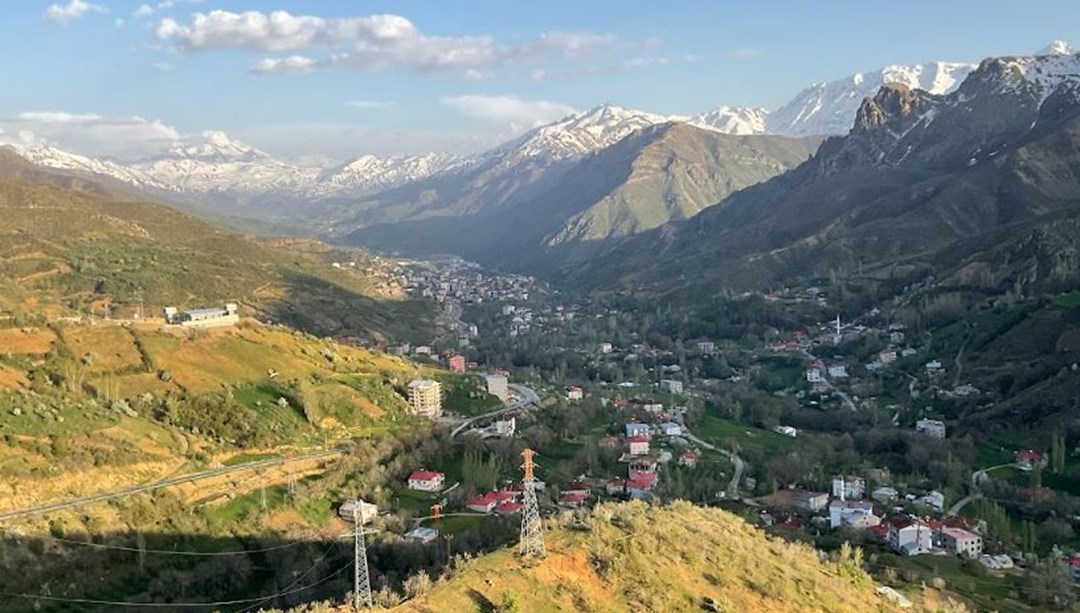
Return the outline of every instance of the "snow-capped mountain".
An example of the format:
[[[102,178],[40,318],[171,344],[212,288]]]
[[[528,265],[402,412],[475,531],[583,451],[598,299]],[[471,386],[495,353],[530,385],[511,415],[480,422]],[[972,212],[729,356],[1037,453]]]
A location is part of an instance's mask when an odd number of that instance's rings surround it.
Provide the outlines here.
[[[1035,53],[1036,56],[1051,55],[1075,55],[1078,51],[1068,42],[1060,40],[1057,40],[1052,42],[1047,46]]]
[[[882,86],[889,83],[896,83],[941,95],[952,92],[976,66],[975,64],[944,62],[934,62],[926,64],[906,65],[891,65],[876,71],[854,74],[844,78],[814,84],[800,92],[794,99],[771,113],[767,121],[768,133],[795,136],[846,134],[850,129],[857,110],[865,98],[873,97]]]
[[[542,158],[556,161],[570,159],[607,148],[632,133],[642,128],[674,121],[682,121],[686,118],[659,115],[608,104],[604,104],[591,110],[569,116],[559,121],[532,130],[515,139],[480,156],[484,160],[503,158],[507,162],[530,158]]]
[[[61,170],[108,177],[139,188],[160,189],[167,189],[167,185],[140,171],[115,162],[85,156],[70,152],[43,143],[13,140],[0,142],[0,146],[10,147],[27,160],[40,166]]]
[[[692,117],[689,121],[691,125],[734,135],[745,135],[762,134],[766,132],[769,113],[766,109],[758,107],[737,107],[721,106],[710,111]]]

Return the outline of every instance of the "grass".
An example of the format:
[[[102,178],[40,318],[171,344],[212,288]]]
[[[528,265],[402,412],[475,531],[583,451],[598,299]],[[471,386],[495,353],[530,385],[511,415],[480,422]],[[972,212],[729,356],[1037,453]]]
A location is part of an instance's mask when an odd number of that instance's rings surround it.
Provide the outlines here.
[[[1080,308],[1080,291],[1079,291],[1058,295],[1053,300],[1053,304],[1060,307],[1072,309]]]
[[[543,560],[522,561],[510,547],[472,561],[428,593],[394,610],[437,613],[493,609],[509,595],[518,602],[517,610],[541,613],[552,611],[701,611],[707,597],[724,611],[869,613],[894,610],[875,595],[872,580],[858,572],[845,574],[836,564],[821,562],[811,548],[770,538],[728,512],[678,503],[662,507],[639,503],[603,504],[577,528],[550,528],[545,537],[548,554]]]
[[[972,564],[954,556],[900,556],[890,553],[882,553],[877,556],[876,569],[894,568],[901,572],[908,571],[917,577],[917,581],[929,582],[930,579],[939,578],[944,580],[946,589],[953,591],[971,600],[981,610],[1013,610],[1005,605],[1017,587],[1017,578],[1010,576],[1000,578],[986,576],[981,570],[972,570]]]
[[[233,466],[282,457],[278,454],[274,453],[242,453],[233,456],[221,463],[225,466]]]
[[[701,419],[700,423],[693,428],[693,432],[702,439],[720,446],[730,442],[738,445],[740,451],[744,451],[751,455],[770,456],[785,452],[796,444],[797,439],[766,430],[734,422],[713,416],[706,415]]]
[[[445,392],[444,406],[446,410],[465,416],[473,416],[488,413],[499,409],[503,404],[498,398],[486,392],[479,377],[463,375],[450,375],[442,378]]]

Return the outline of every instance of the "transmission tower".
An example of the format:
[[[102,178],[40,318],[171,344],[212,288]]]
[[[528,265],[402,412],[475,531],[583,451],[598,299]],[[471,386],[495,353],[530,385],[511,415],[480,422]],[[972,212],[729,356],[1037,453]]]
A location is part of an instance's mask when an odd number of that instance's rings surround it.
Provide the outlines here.
[[[358,611],[362,608],[372,609],[373,605],[368,565],[366,554],[366,545],[363,530],[363,503],[358,498],[355,503],[354,514],[354,610]]]
[[[449,563],[449,554],[448,550],[449,544],[449,536],[442,533],[442,512],[443,508],[441,504],[436,503],[430,507],[431,515],[435,528],[438,532],[439,546],[437,549],[438,558],[437,563],[444,565]],[[444,544],[446,547],[446,553],[444,558]]]
[[[519,551],[522,556],[530,556],[543,557],[546,552],[543,537],[543,529],[539,515],[538,504],[535,491],[534,458],[537,453],[527,447],[522,453],[524,461],[522,468],[524,472],[523,487],[523,504]]]

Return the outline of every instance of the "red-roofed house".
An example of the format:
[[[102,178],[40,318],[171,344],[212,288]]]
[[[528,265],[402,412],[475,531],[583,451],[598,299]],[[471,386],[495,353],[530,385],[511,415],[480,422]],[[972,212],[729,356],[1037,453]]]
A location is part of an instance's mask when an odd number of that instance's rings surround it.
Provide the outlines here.
[[[946,527],[942,527],[940,531],[942,546],[949,551],[957,555],[963,555],[968,557],[977,558],[982,554],[982,541],[980,536],[962,528]]]
[[[681,466],[694,467],[700,458],[700,453],[689,449],[682,452],[679,457],[679,463]]]
[[[523,506],[522,504],[514,501],[505,501],[498,504],[495,509],[495,512],[502,515],[518,513],[520,512]]]
[[[489,513],[493,512],[497,504],[497,502],[494,491],[481,495],[477,495],[469,497],[466,502],[466,507],[471,510],[480,513]]]
[[[629,454],[637,456],[649,454],[649,437],[642,435],[635,435],[628,438]]]
[[[655,488],[659,477],[655,473],[638,475],[632,478],[627,482],[626,487],[628,494],[633,498],[646,498],[651,497],[651,493]]]
[[[584,483],[579,481],[576,481],[569,484],[565,487],[561,489],[561,493],[565,494],[570,493],[577,494],[581,494],[587,497],[591,496],[591,487]]]
[[[654,478],[656,473],[657,463],[654,459],[646,457],[636,458],[630,462],[628,469],[628,475],[631,480],[639,477]]]
[[[449,357],[448,364],[451,371],[457,373],[464,373],[466,370],[466,362],[465,357],[459,354]]]
[[[867,532],[876,538],[883,542],[888,541],[889,529],[889,523],[882,523],[867,528]]]
[[[419,470],[411,473],[408,479],[408,486],[411,490],[430,492],[437,492],[441,490],[445,481],[445,477],[443,473],[424,470]]]
[[[904,555],[916,555],[930,552],[932,548],[932,531],[929,526],[917,519],[905,516],[897,516],[890,519],[886,522],[889,530],[888,541],[891,548],[895,551]]]
[[[561,506],[569,508],[578,508],[584,505],[587,499],[586,495],[578,493],[564,493],[560,495],[558,503]]]
[[[566,393],[567,399],[572,401],[583,400],[583,389],[578,386],[571,386],[567,388]]]
[[[1036,466],[1045,467],[1046,463],[1045,456],[1041,453],[1032,449],[1024,449],[1016,453],[1016,464],[1019,469],[1023,471],[1032,471]]]
[[[607,482],[606,486],[606,490],[609,495],[621,495],[626,493],[626,480],[619,477],[616,477]]]

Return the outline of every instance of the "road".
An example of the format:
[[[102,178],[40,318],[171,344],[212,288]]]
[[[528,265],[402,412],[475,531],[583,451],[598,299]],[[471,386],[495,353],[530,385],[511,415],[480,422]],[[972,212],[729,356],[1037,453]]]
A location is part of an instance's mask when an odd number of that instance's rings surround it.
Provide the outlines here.
[[[715,446],[699,438],[688,431],[684,431],[683,436],[689,440],[702,447],[725,455],[734,464],[735,468],[732,478],[729,483],[726,493],[727,499],[738,499],[738,486],[742,479],[743,474],[745,470],[745,462],[737,455],[733,453]]]
[[[965,497],[953,505],[946,514],[946,518],[955,516],[968,504],[974,500],[984,496],[979,489],[979,483],[988,478],[987,472],[1014,465],[1011,463],[1007,463],[978,470],[972,476],[972,483],[973,493]]]
[[[336,449],[287,458],[277,458],[224,467],[161,480],[137,486],[115,490],[106,491],[64,501],[56,502],[29,508],[0,513],[0,522],[23,519],[103,501],[115,499],[163,488],[212,478],[232,473],[248,471],[295,462],[342,454],[346,450]]]
[[[508,384],[508,387],[514,390],[518,395],[516,399],[500,409],[472,417],[467,419],[457,426],[451,433],[451,438],[455,437],[462,432],[469,428],[478,421],[496,417],[508,411],[516,411],[521,410],[531,405],[538,406],[540,401],[539,395],[532,389],[520,384]]]

